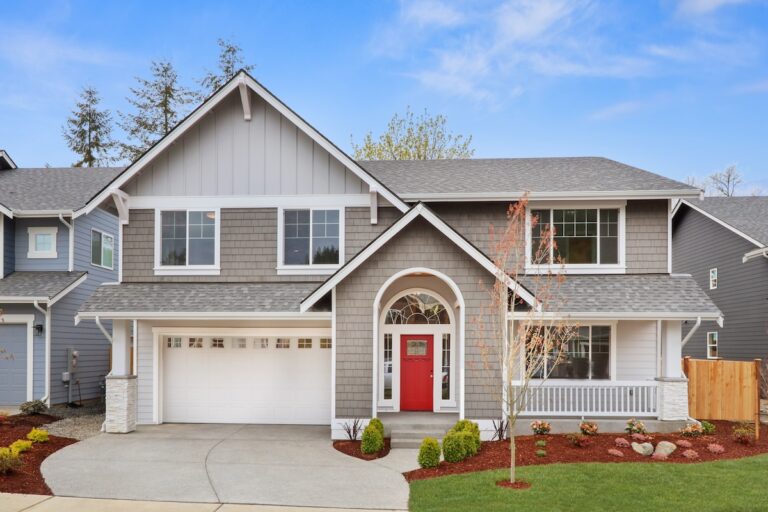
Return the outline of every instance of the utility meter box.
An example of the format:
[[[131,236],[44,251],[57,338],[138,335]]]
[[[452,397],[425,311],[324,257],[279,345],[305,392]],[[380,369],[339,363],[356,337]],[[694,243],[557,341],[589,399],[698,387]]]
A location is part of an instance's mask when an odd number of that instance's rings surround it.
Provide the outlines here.
[[[79,358],[79,351],[68,347],[67,352],[67,373],[71,375],[77,373],[78,362]]]

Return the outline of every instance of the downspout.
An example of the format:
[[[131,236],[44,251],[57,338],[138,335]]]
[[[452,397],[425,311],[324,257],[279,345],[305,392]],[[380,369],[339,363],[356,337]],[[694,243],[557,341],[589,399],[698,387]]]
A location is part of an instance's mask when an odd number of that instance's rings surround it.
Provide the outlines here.
[[[45,376],[44,381],[45,395],[40,399],[50,406],[50,392],[51,382],[50,378],[51,366],[51,321],[50,308],[48,307],[44,309],[40,307],[39,303],[36,299],[32,305],[45,316]]]
[[[96,316],[94,320],[97,326],[105,337],[106,337],[111,346],[113,344],[113,340],[112,336],[105,328],[101,322],[99,316]],[[102,432],[106,432],[106,417],[101,426],[100,431]],[[111,374],[111,369],[107,376],[108,378]],[[110,364],[111,367],[111,361]]]
[[[59,213],[59,218],[60,222],[66,226],[69,230],[68,243],[68,271],[71,272],[74,270],[74,221],[70,222],[65,221],[63,214]]]
[[[689,332],[683,339],[681,343],[681,348],[685,347],[687,343],[693,336],[696,332],[700,326],[702,322],[702,317],[698,316],[696,322],[693,326]]]

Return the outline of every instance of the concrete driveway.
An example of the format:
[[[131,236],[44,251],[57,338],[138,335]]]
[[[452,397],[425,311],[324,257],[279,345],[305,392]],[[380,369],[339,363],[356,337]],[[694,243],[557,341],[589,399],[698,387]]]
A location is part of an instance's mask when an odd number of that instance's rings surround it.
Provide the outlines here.
[[[409,490],[401,472],[415,467],[415,452],[399,453],[395,450],[379,461],[362,461],[339,453],[331,446],[329,427],[246,425],[209,425],[168,424],[142,427],[132,434],[102,434],[67,447],[51,455],[42,464],[42,473],[54,495],[97,498],[214,503],[238,503],[301,506],[406,510]]]

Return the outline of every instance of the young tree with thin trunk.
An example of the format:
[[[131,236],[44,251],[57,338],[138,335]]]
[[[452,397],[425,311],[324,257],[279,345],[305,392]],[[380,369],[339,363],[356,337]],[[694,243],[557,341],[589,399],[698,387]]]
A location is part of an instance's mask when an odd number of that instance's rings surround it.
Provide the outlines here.
[[[133,112],[124,113],[120,111],[120,127],[125,131],[129,141],[121,144],[121,157],[133,161],[162,137],[171,131],[186,113],[186,107],[195,100],[195,94],[189,89],[181,85],[175,68],[170,61],[152,61],[151,66],[151,79],[137,78],[138,86],[130,89],[132,95],[126,99],[134,109]]]
[[[68,146],[79,158],[72,166],[79,167],[93,167],[105,165],[112,161],[111,152],[114,148],[115,144],[111,137],[112,125],[112,117],[109,110],[99,108],[101,100],[96,89],[90,86],[83,88],[74,109],[62,129],[63,136]]]
[[[473,136],[455,135],[448,131],[446,117],[442,115],[430,116],[426,110],[417,116],[408,108],[403,116],[395,114],[389,122],[385,131],[376,140],[370,130],[365,136],[361,146],[352,141],[355,160],[423,160],[471,158],[475,151],[471,146]]]
[[[527,406],[532,391],[546,380],[566,352],[568,345],[577,334],[577,326],[558,320],[556,311],[558,289],[566,279],[564,275],[550,272],[529,276],[527,290],[534,295],[536,304],[532,307],[522,299],[522,289],[509,284],[518,283],[525,271],[526,251],[526,217],[527,197],[509,206],[505,225],[499,231],[492,226],[490,234],[493,260],[499,270],[492,286],[487,289],[488,301],[473,323],[481,341],[480,350],[485,369],[501,375],[503,383],[489,392],[501,396],[504,412],[500,432],[508,431],[511,453],[510,482],[516,483],[516,466],[515,427],[520,416]],[[551,237],[552,232],[548,224],[540,223],[534,216],[529,222],[532,235],[531,263],[535,265],[559,265],[562,261],[551,261],[552,249],[556,249]],[[546,316],[541,315],[540,311],[548,311]]]
[[[216,43],[219,47],[218,70],[214,72],[209,71],[204,78],[200,80],[200,84],[204,89],[201,95],[203,98],[213,93],[238,73],[240,69],[250,72],[254,69],[255,65],[246,65],[242,53],[242,48],[232,41],[226,40],[219,38]]]

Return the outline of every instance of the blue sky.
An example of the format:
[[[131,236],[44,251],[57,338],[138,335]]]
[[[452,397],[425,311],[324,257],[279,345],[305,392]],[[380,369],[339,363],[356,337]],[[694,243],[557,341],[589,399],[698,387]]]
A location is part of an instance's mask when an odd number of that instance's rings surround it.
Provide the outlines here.
[[[136,76],[147,76],[150,59],[171,59],[188,85],[215,66],[219,36],[238,42],[258,79],[341,147],[349,150],[351,135],[360,140],[367,130],[380,131],[394,112],[410,107],[447,115],[452,131],[473,135],[477,157],[592,155],[606,156],[682,180],[689,176],[702,177],[735,163],[745,178],[742,194],[759,187],[768,194],[768,2],[764,0],[659,0],[625,1],[600,0],[356,1],[343,2],[295,1],[228,2],[175,2],[28,1],[4,2],[0,46],[0,143],[21,166],[68,165],[74,161],[61,136],[61,127],[83,84],[95,85],[112,111],[127,109],[125,97]]]

